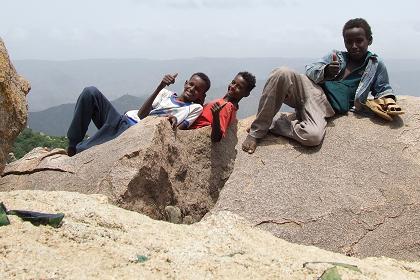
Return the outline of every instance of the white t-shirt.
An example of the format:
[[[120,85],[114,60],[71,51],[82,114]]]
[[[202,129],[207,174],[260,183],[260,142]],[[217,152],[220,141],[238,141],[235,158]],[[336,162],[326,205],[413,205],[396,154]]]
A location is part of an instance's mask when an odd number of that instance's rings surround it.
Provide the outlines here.
[[[178,126],[182,124],[182,123],[186,123],[186,127],[189,127],[198,117],[201,113],[203,109],[200,104],[191,103],[187,103],[181,102],[176,100],[176,94],[166,89],[162,89],[154,100],[152,104],[152,110],[149,114],[151,117],[152,115],[159,116],[176,116]],[[136,123],[137,123],[141,120],[138,116],[138,110],[132,110],[125,113],[126,116]]]

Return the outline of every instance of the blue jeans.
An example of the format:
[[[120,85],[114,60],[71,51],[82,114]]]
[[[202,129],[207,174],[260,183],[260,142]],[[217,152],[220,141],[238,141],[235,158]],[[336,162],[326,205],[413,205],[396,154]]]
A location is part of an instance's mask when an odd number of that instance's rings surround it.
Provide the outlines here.
[[[105,96],[95,87],[86,87],[82,92],[79,97],[76,104],[73,119],[68,130],[67,135],[69,142],[69,147],[76,148],[76,152],[78,153],[91,147],[97,145],[104,143],[115,138],[131,126],[129,121],[125,115],[121,115],[113,106]],[[95,134],[87,139],[83,140],[85,136],[91,121],[93,121],[98,130]]]

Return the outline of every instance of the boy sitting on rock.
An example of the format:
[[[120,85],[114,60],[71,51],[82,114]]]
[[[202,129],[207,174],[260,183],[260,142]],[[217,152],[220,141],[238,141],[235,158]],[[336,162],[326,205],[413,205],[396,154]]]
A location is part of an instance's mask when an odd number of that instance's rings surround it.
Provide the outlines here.
[[[163,116],[167,116],[173,128],[185,129],[189,127],[202,112],[202,107],[200,103],[205,98],[205,94],[210,87],[210,79],[203,73],[199,72],[193,74],[188,81],[185,82],[183,92],[179,97],[175,93],[164,88],[170,84],[174,84],[177,74],[164,76],[161,82],[156,89],[139,110],[135,110],[129,111],[124,114],[120,114],[100,91],[94,87],[88,87],[83,90],[78,99],[75,108],[75,113],[67,134],[69,145],[67,151],[68,155],[72,156],[93,146],[104,143],[115,138],[131,126],[137,123],[142,119],[150,115]],[[91,119],[99,130],[93,136],[84,140]]]
[[[239,101],[243,98],[249,96],[251,91],[255,86],[256,80],[254,75],[248,72],[239,72],[231,82],[228,87],[227,92],[224,97],[212,101],[204,105],[202,114],[197,119],[191,126],[190,128],[195,129],[211,125],[212,127],[211,136],[212,142],[219,142],[226,134],[226,132],[231,122],[236,119],[236,113],[239,108]]]
[[[251,125],[249,133],[242,145],[242,150],[252,154],[256,148],[258,139],[263,138],[269,130],[274,134],[291,138],[307,146],[315,146],[320,144],[324,137],[327,123],[326,118],[331,117],[336,114],[344,114],[350,110],[359,111],[368,108],[387,120],[392,120],[391,116],[404,113],[396,103],[396,98],[390,85],[386,68],[384,64],[377,55],[368,51],[368,46],[372,44],[372,34],[370,26],[363,18],[350,19],[344,26],[342,32],[347,52],[334,50],[319,61],[306,67],[306,75],[296,73],[286,68],[278,68],[273,71],[266,82],[260,101],[256,118]],[[273,122],[273,118],[283,103],[295,108],[295,115],[287,116],[283,115]],[[373,95],[374,100],[367,100],[369,92]]]

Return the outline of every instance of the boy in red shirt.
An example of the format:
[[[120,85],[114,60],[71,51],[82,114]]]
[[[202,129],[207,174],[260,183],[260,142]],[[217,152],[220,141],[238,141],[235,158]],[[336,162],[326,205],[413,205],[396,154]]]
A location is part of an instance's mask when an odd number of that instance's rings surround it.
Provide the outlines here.
[[[248,96],[253,88],[255,87],[256,80],[254,75],[248,72],[239,72],[228,86],[228,91],[224,97],[212,101],[204,105],[202,113],[190,127],[193,129],[199,128],[211,125],[212,129],[211,136],[212,142],[219,142],[224,137],[231,122],[236,119],[236,113],[239,108],[238,104],[241,99]]]

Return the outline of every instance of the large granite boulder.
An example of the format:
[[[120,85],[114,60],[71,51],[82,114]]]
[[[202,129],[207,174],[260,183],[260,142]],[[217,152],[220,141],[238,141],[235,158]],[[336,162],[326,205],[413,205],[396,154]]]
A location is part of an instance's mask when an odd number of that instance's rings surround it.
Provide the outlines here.
[[[26,96],[30,89],[30,83],[17,74],[15,69],[11,62],[5,46],[1,38],[0,39],[0,175],[2,172],[12,146],[15,139],[25,126],[27,121],[27,107]]]
[[[9,209],[23,209],[50,213],[63,212],[65,216],[61,228],[54,228],[47,226],[35,226],[14,216],[9,216],[11,225],[0,227],[0,279],[283,279],[288,280],[317,279],[327,271],[333,272],[333,266],[337,267],[337,273],[343,278],[322,278],[329,279],[392,280],[399,279],[414,280],[420,278],[420,262],[398,261],[384,257],[360,259],[326,251],[315,247],[293,244],[278,238],[267,232],[254,228],[243,219],[229,212],[220,212],[192,225],[179,225],[153,220],[141,214],[116,207],[107,203],[107,198],[101,195],[87,195],[71,192],[13,191],[0,193],[1,199]]]
[[[218,197],[219,192],[231,173],[236,155],[235,147],[237,143],[236,124],[232,125],[226,138],[219,143],[211,144],[210,127],[194,130],[173,132],[167,120],[163,118],[150,117],[132,127],[115,139],[87,150],[69,158],[61,148],[51,151],[44,148],[36,148],[21,159],[7,165],[0,181],[0,190],[36,189],[45,190],[62,190],[90,194],[105,194],[115,204],[124,208],[144,213],[155,219],[164,219],[166,215],[181,210],[182,217],[187,217],[186,222],[197,221],[212,208]],[[172,211],[165,211],[166,206],[175,206]]]
[[[252,155],[240,151],[237,156],[233,172],[220,194],[218,202],[212,212],[228,210],[240,215],[252,222],[255,227],[267,230],[288,241],[315,246],[353,256],[388,256],[401,259],[420,260],[420,98],[410,97],[402,97],[399,102],[407,112],[393,122],[386,122],[376,117],[366,118],[352,113],[330,120],[325,139],[321,146],[313,148],[307,148],[281,137],[270,136],[263,140]],[[246,136],[245,129],[252,119],[243,122],[238,130],[239,146]]]

